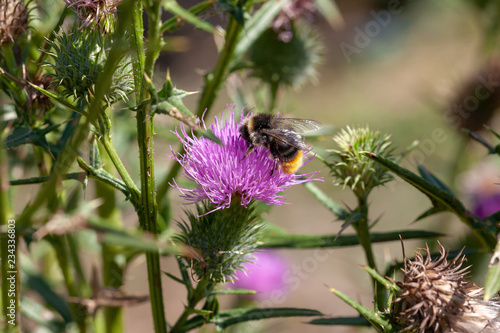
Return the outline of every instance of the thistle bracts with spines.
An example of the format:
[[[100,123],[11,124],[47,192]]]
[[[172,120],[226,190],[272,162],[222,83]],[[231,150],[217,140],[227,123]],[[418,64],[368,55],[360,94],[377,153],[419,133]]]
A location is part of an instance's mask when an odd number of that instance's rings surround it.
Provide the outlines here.
[[[206,202],[197,204],[197,214],[186,212],[188,221],[180,223],[181,232],[177,239],[195,251],[196,255],[184,258],[192,268],[194,275],[199,279],[207,279],[212,282],[225,282],[234,278],[236,271],[244,269],[243,263],[251,262],[254,258],[252,254],[257,246],[257,234],[262,227],[255,212],[255,205],[251,204],[247,209],[238,202],[238,198],[233,198],[233,203],[226,209],[213,211],[213,205]]]
[[[86,28],[67,33],[63,32],[50,42],[53,51],[48,52],[54,62],[48,64],[52,69],[53,73],[49,74],[54,87],[61,87],[61,94],[64,98],[72,97],[77,101],[83,100],[88,103],[95,94],[95,89],[99,74],[102,72],[107,59],[107,55],[112,43],[112,36],[107,34],[103,34],[97,30]],[[132,70],[129,58],[125,56],[122,59],[113,75],[112,83],[109,90],[105,95],[105,102],[109,105],[126,98],[133,90],[133,81]]]
[[[339,149],[332,151],[335,159],[335,163],[331,169],[333,175],[337,180],[337,185],[349,186],[358,198],[366,198],[372,189],[385,183],[393,179],[385,167],[362,155],[361,152],[370,152],[387,158],[391,158],[393,149],[391,147],[390,136],[382,134],[378,131],[373,132],[368,127],[353,129],[348,126],[334,137]]]
[[[252,64],[253,76],[258,78],[276,88],[279,86],[292,87],[296,88],[301,86],[306,80],[314,81],[318,75],[317,68],[321,61],[323,50],[323,46],[316,32],[310,27],[306,25],[302,25],[299,27],[291,29],[293,34],[290,40],[286,42],[280,40],[279,33],[271,28],[267,29],[255,42],[252,46],[249,52],[249,57]]]

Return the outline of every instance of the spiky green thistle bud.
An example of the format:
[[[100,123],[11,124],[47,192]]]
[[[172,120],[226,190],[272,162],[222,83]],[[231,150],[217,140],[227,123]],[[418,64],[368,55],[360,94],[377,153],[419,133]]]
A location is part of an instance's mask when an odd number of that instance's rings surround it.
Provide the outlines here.
[[[279,37],[279,33],[270,28],[263,33],[255,42],[252,46],[249,53],[249,58],[252,63],[253,75],[268,83],[273,87],[284,86],[300,87],[306,80],[314,80],[318,74],[316,68],[320,62],[323,47],[316,32],[306,25],[301,25],[300,28],[296,27],[292,28],[292,38],[287,42],[282,41]]]
[[[55,88],[59,88],[63,97],[68,97],[72,96],[76,101],[84,100],[88,103],[91,97],[95,95],[96,82],[105,65],[112,42],[112,36],[108,34],[103,34],[97,30],[88,28],[84,28],[68,33],[63,33],[57,36],[54,40],[50,42],[53,50],[48,53],[54,61],[48,65],[53,68],[53,73],[49,74]],[[107,104],[112,104],[119,100],[126,98],[133,90],[133,81],[132,70],[129,57],[124,56],[120,62],[113,75],[111,87],[104,97]]]
[[[462,265],[466,260],[461,251],[456,257],[449,261],[447,260],[448,252],[440,243],[441,255],[437,260],[432,260],[428,246],[424,249],[426,257],[417,251],[413,261],[405,259],[404,280],[396,283],[400,290],[399,295],[393,303],[391,311],[398,324],[404,327],[403,332],[412,332],[425,333],[429,332],[452,333],[487,333],[500,332],[500,302],[496,300],[486,302],[482,299],[483,289],[466,279],[468,267],[462,268]]]
[[[23,0],[0,0],[0,46],[14,42],[21,34],[26,32],[28,25],[28,20],[29,14]]]
[[[332,174],[338,181],[336,185],[349,186],[358,198],[366,198],[372,189],[389,181],[394,178],[388,172],[386,168],[359,153],[367,151],[390,159],[392,154],[390,136],[382,134],[378,131],[373,132],[368,127],[351,129],[348,125],[346,129],[342,129],[334,138],[339,148],[338,150],[332,150],[335,158],[335,163],[332,168]]]
[[[207,279],[212,282],[225,282],[234,278],[236,271],[245,269],[242,264],[253,261],[252,254],[257,246],[257,234],[262,226],[257,220],[253,204],[246,208],[238,202],[233,202],[229,208],[213,211],[214,207],[205,203],[197,207],[197,215],[187,211],[188,222],[180,223],[181,233],[178,237],[179,241],[190,247],[196,254],[185,258],[198,279]],[[232,201],[239,201],[234,196]]]

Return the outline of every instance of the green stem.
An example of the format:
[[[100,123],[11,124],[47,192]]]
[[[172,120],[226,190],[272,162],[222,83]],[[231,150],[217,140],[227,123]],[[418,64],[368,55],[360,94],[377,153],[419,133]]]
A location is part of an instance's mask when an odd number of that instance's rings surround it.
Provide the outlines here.
[[[136,51],[136,57],[137,57],[133,63],[134,78],[135,84],[135,93],[137,101],[136,104],[143,100],[142,95],[142,86],[143,76],[145,65],[145,57],[143,36],[144,34],[143,21],[142,16],[143,12],[142,1],[137,1],[133,9],[133,39],[134,43],[132,46]]]
[[[83,295],[79,293],[79,290],[76,286],[74,276],[70,266],[71,266],[69,256],[67,252],[67,245],[64,241],[64,236],[51,236],[47,237],[50,242],[54,248],[57,257],[58,263],[62,273],[67,291],[69,296],[81,298]],[[85,325],[86,317],[86,312],[85,308],[81,305],[73,303],[71,307],[73,313],[74,319],[78,326],[80,332],[85,333],[86,331],[86,323]]]
[[[78,249],[73,235],[64,235],[67,245],[68,250],[69,248],[69,253],[73,267],[74,267],[76,277],[78,278],[78,288],[80,291],[80,296],[85,297],[91,297],[91,291],[90,286],[86,279],[81,263],[82,263],[78,255]]]
[[[123,286],[125,265],[120,265],[116,258],[122,250],[120,246],[103,244],[102,246],[103,280],[104,287],[119,288]],[[121,215],[116,205],[116,193],[113,188],[101,182],[96,182],[95,187],[96,198],[102,199],[103,204],[97,208],[98,215],[109,224],[107,225],[118,228],[122,228]],[[119,333],[123,332],[123,311],[122,307],[104,307],[105,333]],[[110,173],[113,171],[105,157],[101,157],[103,161],[103,167]]]
[[[365,253],[366,258],[368,266],[376,272],[378,273],[375,260],[373,253],[372,245],[369,226],[368,213],[368,206],[367,202],[366,197],[358,197],[358,206],[357,210],[363,217],[353,224],[354,227],[357,232],[359,241]],[[385,305],[385,301],[383,296],[385,293],[385,289],[376,279],[372,277],[372,281],[374,288],[374,303],[377,309],[383,309]]]
[[[105,134],[101,142],[109,157],[116,169],[119,174],[129,190],[131,195],[134,202],[140,202],[141,194],[139,190],[124,166],[115,149],[108,134]]]
[[[218,92],[229,70],[229,65],[233,57],[235,48],[243,27],[231,16],[230,16],[226,33],[225,45],[220,55],[215,68],[213,72],[209,73],[205,78],[206,84],[203,90],[196,115],[201,116],[206,110],[209,111],[214,102]]]
[[[39,174],[43,176],[48,176],[48,172],[47,165],[45,159],[45,150],[41,147],[33,145],[33,152]]]
[[[358,206],[357,211],[364,217],[355,222],[354,226],[358,234],[359,241],[364,250],[367,261],[368,266],[376,271],[376,265],[373,253],[368,222],[368,206],[366,200],[363,198],[358,198]]]
[[[149,104],[137,110],[137,137],[140,157],[141,193],[142,208],[137,213],[142,228],[156,235],[158,232],[154,166],[153,143],[154,125]],[[164,310],[159,256],[159,252],[147,252],[146,257],[150,295],[155,331],[157,333],[167,332],[166,318]],[[161,20],[161,9],[160,2],[154,2],[148,9],[149,26],[148,31],[148,42],[145,57],[143,48],[137,48],[139,63],[136,70],[141,68],[141,59],[144,59],[144,75],[151,79],[153,78],[154,65],[161,49],[161,34],[160,30]],[[136,35],[142,30],[142,12],[137,5],[134,15],[134,21],[136,37],[136,46],[140,46],[137,40],[143,36]],[[142,79],[143,75],[141,72],[141,89],[137,103],[139,105],[148,97],[147,83]]]
[[[125,269],[115,261],[120,252],[120,247],[103,245],[102,255],[103,261],[103,282],[104,286],[118,289],[123,286]],[[120,333],[124,331],[123,322],[123,307],[105,307],[104,310],[106,333]]]
[[[207,288],[210,286],[210,281],[206,278],[201,280],[198,284],[196,288],[191,295],[188,302],[188,305],[186,306],[184,311],[175,324],[170,333],[177,333],[184,332],[183,327],[192,311],[199,302],[205,297]]]

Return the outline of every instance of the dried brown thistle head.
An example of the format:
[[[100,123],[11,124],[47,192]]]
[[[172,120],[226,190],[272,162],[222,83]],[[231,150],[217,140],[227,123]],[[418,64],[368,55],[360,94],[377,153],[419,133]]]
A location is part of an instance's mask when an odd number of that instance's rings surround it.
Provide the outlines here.
[[[109,31],[109,18],[116,14],[117,7],[121,2],[121,0],[64,0],[68,5],[68,7],[73,8],[77,13],[78,19],[81,23],[81,28],[88,27],[86,26],[94,27],[98,26],[104,28],[105,31]]]
[[[393,307],[398,324],[404,327],[403,332],[414,332],[425,333],[429,332],[482,333],[500,332],[500,302],[496,300],[486,302],[482,299],[483,289],[473,283],[466,280],[468,267],[461,268],[466,259],[462,251],[450,261],[446,260],[449,252],[439,243],[441,255],[437,260],[432,260],[428,246],[424,249],[426,257],[417,251],[413,261],[405,258],[404,280],[396,283],[401,290],[400,296],[395,299]]]
[[[25,33],[28,27],[28,22],[29,12],[23,1],[24,0],[0,0],[0,46],[12,43],[23,33]]]

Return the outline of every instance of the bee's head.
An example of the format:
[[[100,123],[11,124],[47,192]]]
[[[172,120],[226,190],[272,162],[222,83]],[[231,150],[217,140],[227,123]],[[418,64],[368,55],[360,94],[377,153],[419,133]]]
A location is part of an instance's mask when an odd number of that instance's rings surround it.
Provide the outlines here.
[[[265,134],[258,131],[255,131],[250,133],[250,138],[254,146],[268,146],[270,142],[270,140],[269,136]]]

